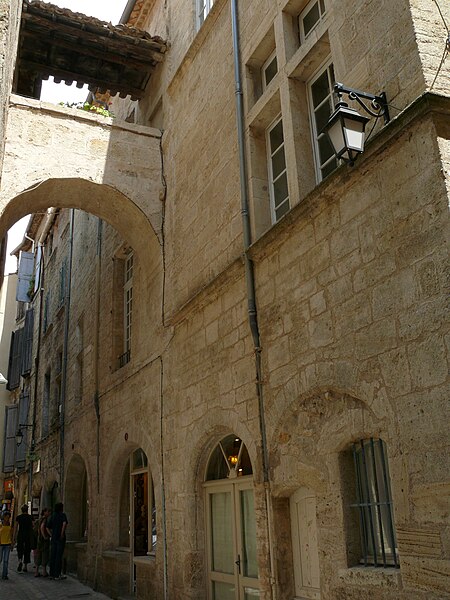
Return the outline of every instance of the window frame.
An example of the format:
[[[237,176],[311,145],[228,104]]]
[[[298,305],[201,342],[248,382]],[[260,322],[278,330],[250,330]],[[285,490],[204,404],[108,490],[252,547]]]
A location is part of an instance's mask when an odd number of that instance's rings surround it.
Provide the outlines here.
[[[327,8],[325,0],[311,0],[298,15],[297,20],[299,36],[300,45],[304,44],[308,38],[323,20],[327,12]],[[305,34],[304,27],[304,20],[305,16],[309,13],[316,4],[318,5],[319,13],[319,17],[318,19],[308,32],[309,33]]]
[[[339,163],[334,154],[322,164],[320,156],[319,138],[326,135],[318,131],[315,115],[317,109],[329,98],[331,101],[331,109],[330,116],[335,108],[335,101],[333,93],[333,84],[330,75],[330,67],[333,72],[334,68],[332,57],[330,55],[320,66],[306,83],[307,91],[308,108],[313,149],[313,153],[317,184],[319,183],[333,172],[339,165]],[[320,102],[316,108],[314,105],[312,87],[317,80],[322,76],[324,72],[327,72],[329,91],[327,97]],[[322,169],[334,160],[336,161],[336,167],[325,176],[322,173]]]
[[[123,300],[123,352],[122,357],[125,365],[130,360],[131,352],[132,326],[133,300],[133,286],[134,264],[134,254],[131,250],[124,259]]]
[[[278,59],[276,49],[274,49],[269,56],[265,61],[262,66],[260,71],[261,79],[261,83],[262,91],[264,92],[275,78],[278,73]],[[266,70],[270,67],[275,59],[276,65],[276,71],[272,78],[267,82],[266,79]]]
[[[286,155],[284,151],[285,143],[282,113],[280,113],[265,130],[266,149],[267,159],[268,186],[269,190],[270,206],[272,225],[278,222],[291,208],[290,204],[289,187],[287,173]],[[286,175],[287,187],[288,196],[281,201],[277,207],[275,203],[275,183],[284,175]],[[279,123],[281,123],[283,134],[283,142],[272,152],[270,133]],[[284,156],[284,170],[283,168],[274,180],[273,174],[273,158],[280,148],[283,148]],[[276,211],[287,202],[288,207],[287,211],[277,218]]]
[[[135,535],[135,523],[136,519],[134,503],[134,492],[135,478],[141,475],[147,475],[147,547],[146,556],[153,556],[156,551],[157,540],[156,517],[156,507],[153,478],[148,462],[147,456],[141,448],[139,448],[131,453],[129,460],[129,478],[130,500],[130,513],[132,517],[130,525],[130,548],[132,551],[132,556],[133,560],[141,556],[135,554],[135,540],[133,536]],[[134,467],[134,455],[140,451],[145,456],[146,464]],[[155,535],[153,535],[153,526],[155,526]]]
[[[201,28],[211,10],[215,0],[196,0],[196,15],[197,31]]]

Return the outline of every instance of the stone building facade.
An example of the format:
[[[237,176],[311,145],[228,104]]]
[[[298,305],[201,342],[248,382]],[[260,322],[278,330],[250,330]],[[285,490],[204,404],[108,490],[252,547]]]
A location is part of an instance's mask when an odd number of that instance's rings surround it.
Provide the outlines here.
[[[43,282],[29,298],[35,313],[33,356],[39,357],[30,374],[35,449],[29,463],[32,487],[27,493],[46,504],[62,497],[71,521],[68,554],[69,567],[91,585],[115,597],[134,592],[139,599],[207,600],[340,600],[441,600],[450,597],[448,397],[448,209],[450,186],[449,76],[446,49],[450,8],[430,0],[368,1],[330,0],[175,1],[143,0],[128,4],[123,20],[168,41],[168,49],[142,100],[114,99],[112,121],[10,95],[0,197],[2,230],[31,210],[36,214],[35,255]],[[324,141],[320,127],[332,111],[334,80],[363,91],[386,92],[392,118],[385,127],[378,122],[355,166],[335,162]],[[236,122],[235,97],[243,99],[241,147]],[[235,83],[234,58],[237,44],[243,90]],[[238,10],[235,47],[229,6]],[[17,494],[22,497],[29,477],[22,477]]]

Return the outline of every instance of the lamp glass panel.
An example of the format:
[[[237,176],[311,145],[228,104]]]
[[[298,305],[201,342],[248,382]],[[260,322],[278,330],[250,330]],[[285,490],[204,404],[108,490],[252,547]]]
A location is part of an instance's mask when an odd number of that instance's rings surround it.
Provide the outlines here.
[[[362,153],[364,146],[364,131],[365,123],[361,121],[357,121],[350,118],[344,118],[343,128],[344,130],[346,145],[349,148],[357,151]]]
[[[344,136],[341,119],[339,118],[334,121],[328,130],[328,134],[334,149],[335,153],[338,155],[344,150],[346,141]]]

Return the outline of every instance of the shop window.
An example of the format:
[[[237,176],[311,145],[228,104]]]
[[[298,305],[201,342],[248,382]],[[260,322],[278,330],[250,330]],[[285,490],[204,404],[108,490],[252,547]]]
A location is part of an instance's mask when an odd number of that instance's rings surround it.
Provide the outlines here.
[[[144,556],[154,553],[157,539],[155,498],[152,478],[149,470],[147,458],[142,449],[137,449],[131,456],[126,467],[122,484],[120,519],[119,528],[119,542],[121,546],[130,547],[133,556]]]

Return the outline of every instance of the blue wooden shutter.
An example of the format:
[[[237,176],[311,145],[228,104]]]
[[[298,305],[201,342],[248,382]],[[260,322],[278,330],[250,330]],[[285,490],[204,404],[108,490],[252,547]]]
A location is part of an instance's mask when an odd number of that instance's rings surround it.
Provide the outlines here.
[[[20,382],[21,366],[21,360],[23,336],[23,327],[13,332],[11,341],[9,362],[8,371],[8,378],[7,389],[11,391],[19,386]]]
[[[18,405],[5,406],[5,424],[4,447],[3,468],[3,472],[6,473],[13,472],[15,465],[15,458],[16,442],[15,437],[17,429],[17,425]]]
[[[30,298],[29,294],[30,288],[30,283],[33,277],[34,269],[34,253],[30,252],[21,252],[18,274],[18,280],[16,292],[16,301],[30,302]]]
[[[24,330],[23,348],[22,355],[22,367],[21,372],[22,376],[27,376],[31,373],[32,365],[33,334],[34,326],[34,309],[29,309],[26,313],[25,319]]]

